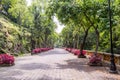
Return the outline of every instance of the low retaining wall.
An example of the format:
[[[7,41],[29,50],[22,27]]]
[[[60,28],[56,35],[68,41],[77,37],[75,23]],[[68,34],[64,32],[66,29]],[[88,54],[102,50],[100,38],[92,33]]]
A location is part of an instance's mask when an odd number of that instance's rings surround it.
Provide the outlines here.
[[[111,53],[99,52],[97,54],[102,57],[103,61],[110,63],[110,57]],[[115,63],[120,66],[120,55],[116,54],[114,54]],[[93,54],[94,52],[95,51],[90,51],[86,50],[86,55],[88,56]]]

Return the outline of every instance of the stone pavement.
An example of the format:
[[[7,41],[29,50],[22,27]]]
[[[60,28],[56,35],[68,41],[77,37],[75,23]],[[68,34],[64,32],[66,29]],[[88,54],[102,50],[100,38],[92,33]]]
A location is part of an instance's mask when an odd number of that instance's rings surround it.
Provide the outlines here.
[[[62,49],[54,49],[47,52],[44,52],[37,55],[21,57],[16,58],[16,61],[14,66],[8,67],[0,67],[0,80],[120,80],[120,76],[118,73],[117,75],[113,74],[109,74],[108,69],[107,67],[91,67],[87,65],[87,59],[78,58],[72,54],[70,54],[66,51]]]

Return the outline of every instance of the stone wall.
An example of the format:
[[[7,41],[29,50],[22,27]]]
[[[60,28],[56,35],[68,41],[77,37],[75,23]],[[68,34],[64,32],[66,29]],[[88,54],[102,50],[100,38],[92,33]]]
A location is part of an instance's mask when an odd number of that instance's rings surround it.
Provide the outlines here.
[[[103,61],[110,63],[110,57],[111,53],[99,52],[97,54],[102,57]],[[114,56],[115,62],[116,64],[120,66],[120,55],[116,54],[114,54],[115,58]],[[95,51],[90,51],[86,50],[86,56],[89,56],[93,54],[94,52]]]

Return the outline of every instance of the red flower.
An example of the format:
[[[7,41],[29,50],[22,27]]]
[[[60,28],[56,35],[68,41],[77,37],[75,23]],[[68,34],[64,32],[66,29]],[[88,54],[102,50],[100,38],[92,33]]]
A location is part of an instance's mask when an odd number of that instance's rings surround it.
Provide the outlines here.
[[[0,64],[14,64],[14,56],[7,54],[0,54]]]
[[[33,49],[32,52],[33,53],[39,53],[45,51],[47,51],[54,48],[35,48],[37,49]]]
[[[97,63],[102,61],[102,58],[100,56],[96,55],[92,55],[89,59],[90,59],[90,63]]]

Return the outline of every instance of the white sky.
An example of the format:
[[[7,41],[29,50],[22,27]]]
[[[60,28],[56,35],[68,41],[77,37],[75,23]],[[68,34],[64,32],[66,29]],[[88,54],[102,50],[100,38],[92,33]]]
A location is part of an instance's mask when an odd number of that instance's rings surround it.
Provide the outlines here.
[[[58,33],[60,33],[65,26],[61,24],[60,23],[56,17],[54,15],[53,21],[56,23],[57,27],[55,31]]]
[[[58,33],[60,33],[65,26],[61,24],[60,23],[56,17],[54,15],[53,21],[56,23],[57,27],[55,31]],[[31,5],[32,0],[26,0],[27,2],[28,7],[30,5]]]
[[[27,2],[28,7],[30,5],[31,5],[32,0],[26,0]]]

